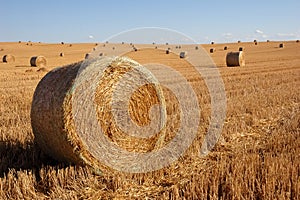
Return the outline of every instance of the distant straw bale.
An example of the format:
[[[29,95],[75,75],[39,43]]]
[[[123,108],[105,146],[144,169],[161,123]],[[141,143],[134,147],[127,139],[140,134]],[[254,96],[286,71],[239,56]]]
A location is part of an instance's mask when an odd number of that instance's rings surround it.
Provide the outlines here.
[[[47,65],[47,61],[45,57],[43,56],[35,56],[31,57],[30,61],[30,65],[34,67],[45,67]]]
[[[224,46],[224,50],[227,50],[229,48],[226,46]]]
[[[243,47],[239,47],[239,51],[243,51],[245,49]]]
[[[185,52],[180,52],[179,57],[182,58],[186,58],[187,54],[187,52],[183,51]]]
[[[210,51],[210,53],[214,53],[215,52],[215,48],[211,48]]]
[[[9,54],[5,55],[4,55],[2,59],[3,62],[6,63],[10,63],[15,62],[15,57],[13,55]]]
[[[243,66],[245,66],[245,60],[243,51],[238,51],[240,52],[231,52],[227,53],[226,58],[226,63],[228,67]]]
[[[86,53],[85,55],[85,59],[89,59],[90,57],[90,53]]]
[[[279,48],[284,48],[284,44],[282,43],[280,43],[279,46]]]
[[[64,57],[64,53],[62,51],[59,55],[60,57]]]

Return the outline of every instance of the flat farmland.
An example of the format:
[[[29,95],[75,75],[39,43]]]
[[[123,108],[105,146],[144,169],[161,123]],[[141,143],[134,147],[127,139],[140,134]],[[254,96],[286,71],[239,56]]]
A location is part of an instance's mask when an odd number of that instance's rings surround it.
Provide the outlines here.
[[[271,42],[260,42],[256,45],[252,42],[197,45],[213,60],[219,71],[224,84],[227,102],[226,115],[221,137],[210,153],[204,157],[199,157],[199,150],[210,121],[211,109],[209,92],[203,79],[185,59],[180,59],[176,53],[187,51],[189,57],[195,56],[195,45],[182,45],[179,50],[177,45],[157,45],[158,49],[153,45],[136,44],[137,51],[133,51],[130,44],[117,44],[89,43],[75,44],[19,43],[0,43],[0,55],[13,54],[16,61],[9,63],[0,62],[0,199],[192,199],[300,199],[300,56],[300,43],[295,41]],[[168,167],[160,170],[143,174],[132,174],[115,171],[100,176],[95,174],[87,167],[59,163],[42,152],[34,143],[34,136],[31,125],[30,113],[33,94],[37,85],[47,72],[55,68],[83,60],[86,54],[95,52],[110,55],[122,53],[142,64],[157,63],[169,66],[178,71],[187,79],[196,93],[201,109],[201,118],[195,141],[179,159]],[[226,67],[226,53],[232,51],[238,51],[240,46],[244,49],[246,67]],[[47,58],[47,67],[39,68],[30,66],[30,58],[41,54]],[[172,49],[170,54],[164,53],[168,47]],[[284,48],[279,48],[280,43],[284,43]],[[216,50],[210,54],[211,48]],[[224,51],[224,45],[229,48]]]

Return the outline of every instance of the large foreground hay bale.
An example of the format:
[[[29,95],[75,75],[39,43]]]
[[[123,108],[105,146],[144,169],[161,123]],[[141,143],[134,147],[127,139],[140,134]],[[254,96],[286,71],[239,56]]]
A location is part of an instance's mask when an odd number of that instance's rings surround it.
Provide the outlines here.
[[[245,66],[245,60],[243,51],[238,51],[240,52],[231,52],[227,53],[226,58],[226,63],[228,67],[241,66]]]
[[[2,61],[6,63],[10,63],[15,62],[15,57],[13,55],[9,54],[5,55],[4,54]]]
[[[35,91],[32,104],[31,115],[31,122],[36,144],[45,152],[57,160],[64,162],[90,166],[96,173],[100,173],[108,169],[101,159],[107,159],[105,152],[118,151],[104,145],[108,143],[116,145],[125,149],[129,152],[148,152],[157,148],[164,132],[162,130],[148,138],[143,138],[135,136],[129,135],[121,129],[113,114],[113,110],[117,111],[120,115],[122,120],[126,118],[125,114],[119,111],[126,100],[126,93],[135,87],[134,92],[128,99],[128,105],[126,108],[126,112],[135,123],[141,126],[152,123],[149,115],[151,106],[159,103],[161,106],[160,115],[164,120],[166,116],[165,105],[165,101],[162,90],[155,77],[145,68],[136,62],[126,57],[96,57],[98,58],[86,60],[50,71],[39,83]],[[156,127],[160,124],[154,122]],[[143,83],[142,86],[136,84]],[[118,157],[114,162],[118,162]],[[101,134],[97,131],[102,130]]]
[[[45,57],[43,56],[35,56],[31,57],[30,61],[30,65],[34,67],[45,67],[47,65],[47,61]]]

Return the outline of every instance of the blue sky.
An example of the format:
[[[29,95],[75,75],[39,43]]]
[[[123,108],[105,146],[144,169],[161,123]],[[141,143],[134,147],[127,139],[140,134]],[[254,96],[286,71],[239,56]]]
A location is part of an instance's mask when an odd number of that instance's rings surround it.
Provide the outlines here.
[[[212,0],[208,1],[202,0],[122,0],[92,0],[88,1],[82,0],[46,0],[0,0],[0,22],[1,26],[0,37],[0,41],[26,41],[57,42],[89,42],[104,41],[111,36],[120,32],[140,27],[159,27],[171,29],[184,33],[200,43],[207,43],[211,41],[220,42],[228,42],[240,40],[245,41],[252,41],[253,39],[264,40],[289,40],[300,39],[300,25],[299,21],[300,17],[300,0],[254,0],[250,1],[234,0]]]

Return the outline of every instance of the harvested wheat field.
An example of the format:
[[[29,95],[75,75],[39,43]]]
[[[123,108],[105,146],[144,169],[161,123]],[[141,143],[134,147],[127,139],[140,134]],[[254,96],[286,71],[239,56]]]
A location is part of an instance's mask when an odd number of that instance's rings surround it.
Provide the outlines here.
[[[14,55],[14,62],[0,62],[0,199],[300,199],[300,45],[297,41],[260,42],[257,46],[253,42],[201,45],[212,58],[219,69],[225,88],[227,100],[226,116],[221,138],[207,156],[199,157],[199,151],[210,122],[211,108],[209,91],[203,79],[185,59],[179,57],[179,52],[186,52],[186,58],[193,56],[199,49],[192,45],[181,45],[180,50],[174,45],[142,45],[134,44],[134,50],[131,44],[94,44],[71,44],[23,43],[0,43],[1,57],[9,54]],[[45,153],[36,141],[31,122],[31,107],[35,90],[39,82],[48,72],[57,67],[83,61],[87,53],[110,55],[126,52],[126,56],[141,64],[158,63],[170,66],[184,76],[195,92],[201,110],[200,125],[196,131],[196,137],[183,155],[169,166],[159,170],[145,173],[128,173],[112,169],[106,166],[100,166],[101,173],[96,173],[92,166],[72,162],[68,163],[59,161]],[[114,143],[130,151],[146,152],[158,149],[170,142],[181,125],[178,101],[175,95],[167,88],[162,87],[166,105],[167,118],[163,136],[158,145],[156,140],[138,139],[127,136],[116,129],[111,116],[98,113],[98,116],[106,130],[105,135]],[[242,45],[246,66],[226,67],[226,56],[229,51],[238,52]],[[148,107],[144,109],[132,103],[130,108],[138,124],[147,123],[147,113],[140,113],[140,110],[150,112]],[[42,67],[31,67],[30,58],[37,55],[43,55],[47,60],[47,65]],[[134,94],[138,100],[145,90],[150,93],[154,88],[149,87]],[[97,101],[101,102],[106,96],[100,92]],[[148,96],[150,103],[158,101]],[[62,122],[53,121],[52,127]],[[44,121],[45,128],[52,126]],[[170,48],[169,54],[166,54],[166,48]],[[280,43],[284,44],[284,48],[279,48]],[[43,126],[43,119],[38,122]],[[106,110],[111,107],[104,105]],[[62,51],[65,56],[59,56]],[[51,136],[44,141],[51,140]],[[209,52],[214,47],[213,53]]]

